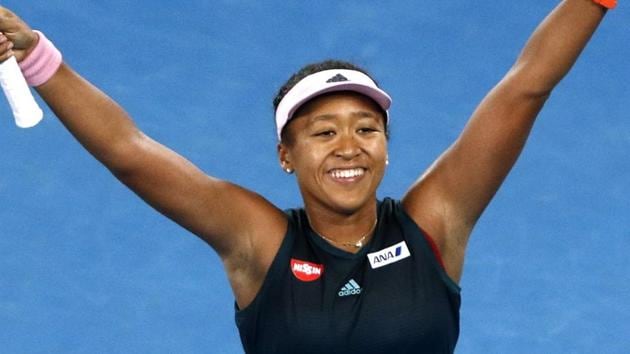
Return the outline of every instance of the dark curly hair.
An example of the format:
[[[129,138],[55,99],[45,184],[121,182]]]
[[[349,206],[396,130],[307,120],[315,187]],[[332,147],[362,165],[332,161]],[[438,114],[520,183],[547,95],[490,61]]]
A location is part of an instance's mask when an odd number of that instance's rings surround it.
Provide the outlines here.
[[[323,61],[313,63],[306,65],[292,75],[289,79],[279,90],[273,101],[274,113],[277,109],[279,104],[284,97],[299,81],[312,74],[322,71],[334,69],[345,69],[358,71],[363,73],[370,77],[378,85],[376,82],[366,70],[350,62],[339,60],[328,59]],[[285,136],[286,128],[281,133],[281,137],[283,142],[291,143],[290,137]]]

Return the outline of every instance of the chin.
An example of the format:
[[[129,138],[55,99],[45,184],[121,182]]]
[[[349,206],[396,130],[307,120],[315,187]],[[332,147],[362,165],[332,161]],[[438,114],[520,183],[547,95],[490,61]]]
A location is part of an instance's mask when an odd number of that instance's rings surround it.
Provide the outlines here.
[[[368,195],[354,196],[345,195],[341,194],[337,194],[329,197],[329,199],[334,208],[339,210],[345,214],[353,214],[359,210],[367,204],[376,200],[375,194]]]

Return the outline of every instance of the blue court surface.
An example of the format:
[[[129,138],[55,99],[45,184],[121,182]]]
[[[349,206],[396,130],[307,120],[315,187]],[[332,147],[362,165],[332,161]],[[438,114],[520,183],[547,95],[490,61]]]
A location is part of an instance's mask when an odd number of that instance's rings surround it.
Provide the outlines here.
[[[184,155],[208,173],[255,190],[282,208],[300,206],[301,200],[293,177],[282,172],[277,161],[271,100],[282,83],[303,64],[327,58],[343,58],[367,67],[393,97],[390,166],[378,195],[400,197],[412,182],[456,138],[475,106],[509,68],[530,32],[559,1],[313,1],[143,1],[10,0],[2,2],[50,37],[62,51],[67,62],[123,105],[147,134]],[[15,127],[7,104],[0,103],[0,353],[242,353],[233,317],[233,299],[219,259],[207,245],[151,209],[118,182],[72,139],[48,109],[41,125],[26,130]],[[461,335],[456,353],[630,353],[630,45],[630,2],[620,0],[620,6],[609,14],[569,76],[558,86],[539,118],[524,153],[474,231],[469,248],[462,286]]]

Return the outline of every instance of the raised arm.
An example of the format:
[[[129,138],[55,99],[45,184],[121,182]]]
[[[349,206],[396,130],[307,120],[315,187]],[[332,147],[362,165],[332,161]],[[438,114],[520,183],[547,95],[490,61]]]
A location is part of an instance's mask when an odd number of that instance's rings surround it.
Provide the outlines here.
[[[270,262],[286,230],[286,220],[283,213],[261,197],[235,185],[207,176],[187,160],[143,134],[136,126],[125,111],[105,94],[78,75],[67,64],[62,64],[50,79],[36,88],[38,92],[65,126],[88,151],[108,168],[120,180],[156,209],[206,241],[220,254],[230,269],[260,268],[260,262]],[[0,36],[0,52],[2,60],[13,54],[21,61],[34,47],[40,38],[24,23],[8,10],[0,8],[0,30],[5,34]],[[13,45],[13,52],[7,51]]]
[[[598,26],[607,10],[591,0],[563,0],[547,17],[534,32],[514,65],[500,82],[490,91],[477,108],[459,137],[414,184],[403,199],[404,207],[416,222],[435,239],[442,253],[448,274],[458,281],[461,276],[465,247],[473,227],[511,169],[522,150],[536,117],[553,89],[568,72]]]

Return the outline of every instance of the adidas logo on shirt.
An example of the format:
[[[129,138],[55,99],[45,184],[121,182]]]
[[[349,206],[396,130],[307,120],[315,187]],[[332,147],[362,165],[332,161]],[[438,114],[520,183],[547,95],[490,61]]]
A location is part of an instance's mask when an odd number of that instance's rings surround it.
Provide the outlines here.
[[[341,297],[347,296],[354,295],[359,295],[362,291],[362,289],[358,283],[353,279],[352,279],[346,283],[340,290],[337,295]]]

